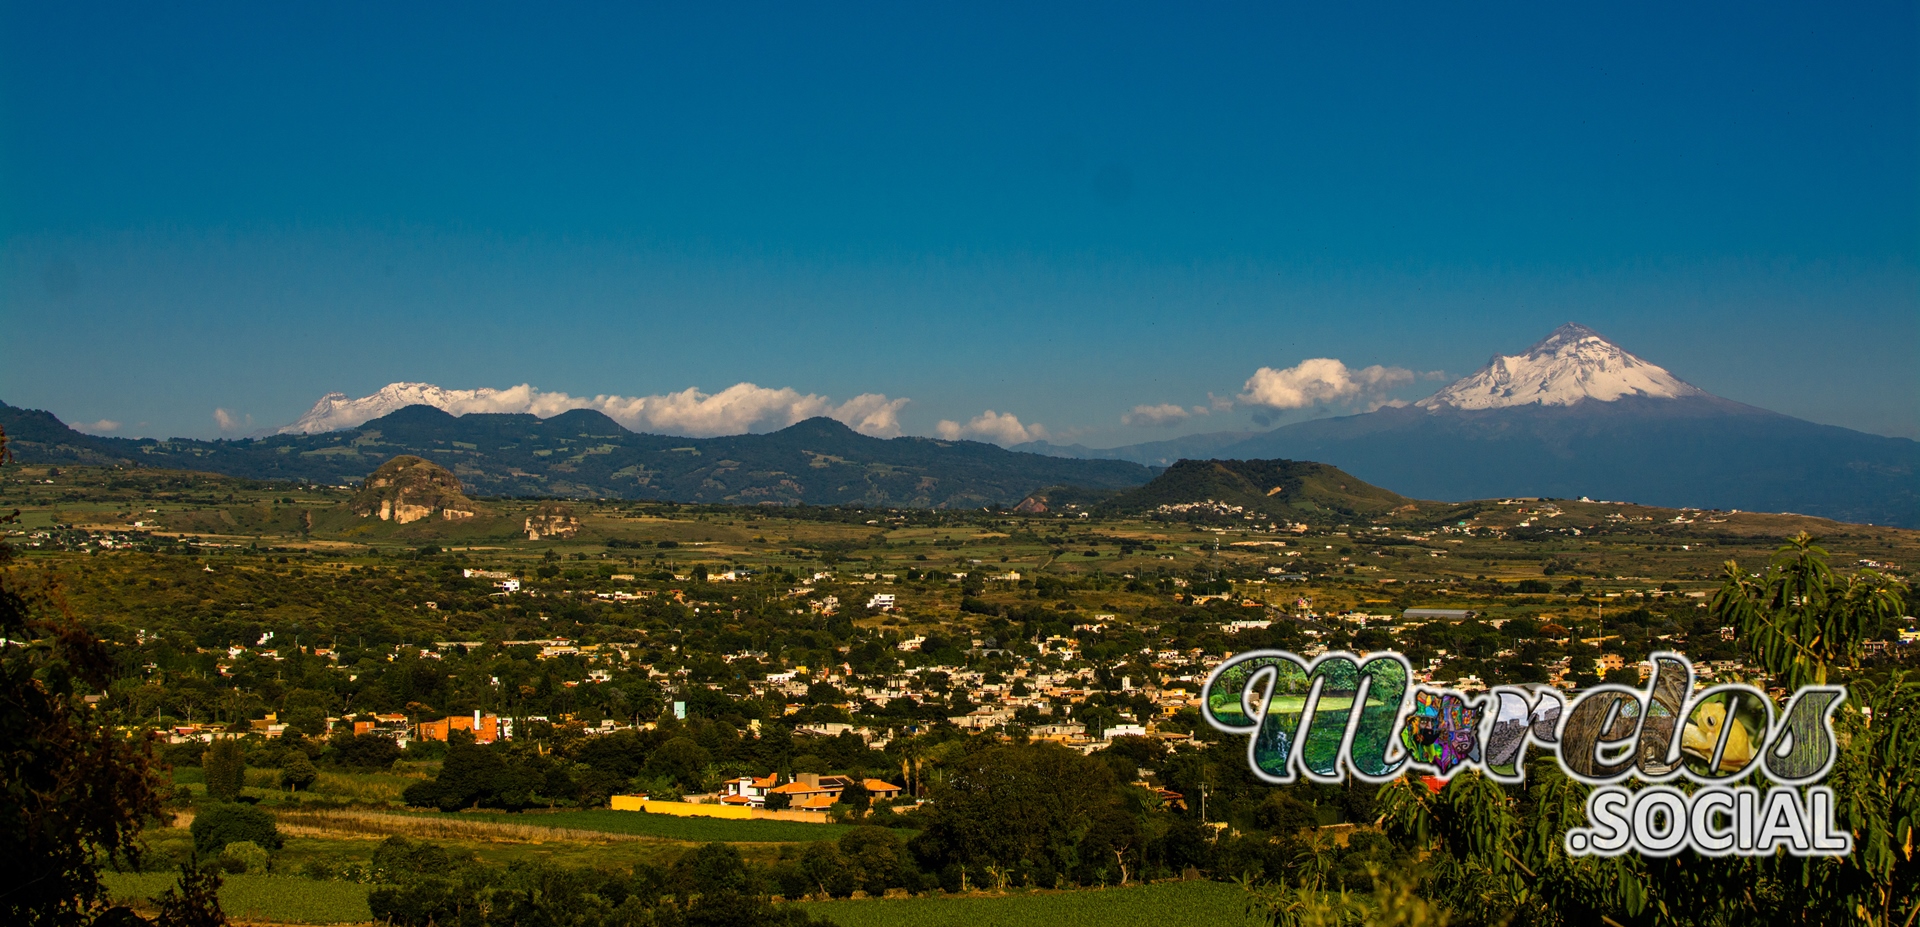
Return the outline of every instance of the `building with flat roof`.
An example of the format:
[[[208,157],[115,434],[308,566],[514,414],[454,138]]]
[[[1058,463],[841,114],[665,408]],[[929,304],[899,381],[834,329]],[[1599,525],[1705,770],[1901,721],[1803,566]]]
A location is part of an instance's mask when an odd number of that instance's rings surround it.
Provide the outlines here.
[[[1403,611],[1402,619],[1425,620],[1445,620],[1458,621],[1470,619],[1476,616],[1477,612],[1467,609],[1418,608],[1409,608]]]

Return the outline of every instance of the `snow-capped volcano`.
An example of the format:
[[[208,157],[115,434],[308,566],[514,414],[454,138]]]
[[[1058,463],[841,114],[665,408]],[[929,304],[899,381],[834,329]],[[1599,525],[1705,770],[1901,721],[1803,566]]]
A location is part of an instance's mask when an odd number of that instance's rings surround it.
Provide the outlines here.
[[[1568,406],[1587,400],[1610,402],[1627,397],[1678,399],[1711,395],[1660,367],[1631,354],[1587,327],[1567,322],[1521,355],[1495,355],[1483,369],[1414,404],[1430,411],[1448,408],[1475,410],[1527,406]]]
[[[526,386],[505,390],[485,388],[471,390],[445,389],[432,384],[412,382],[394,382],[365,397],[353,398],[342,392],[331,392],[325,395],[306,413],[294,422],[277,430],[276,434],[316,434],[349,429],[412,405],[428,405],[459,414],[466,411],[478,411],[494,405],[506,393],[527,390]]]

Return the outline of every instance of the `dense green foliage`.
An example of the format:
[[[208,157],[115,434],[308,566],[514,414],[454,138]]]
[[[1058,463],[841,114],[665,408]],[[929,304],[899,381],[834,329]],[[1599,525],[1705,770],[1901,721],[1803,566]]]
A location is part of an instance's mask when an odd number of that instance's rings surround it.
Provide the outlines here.
[[[1453,912],[1455,923],[1579,924],[1591,923],[1700,925],[1758,923],[1906,925],[1920,915],[1920,861],[1914,854],[1914,823],[1920,819],[1920,745],[1911,728],[1920,688],[1905,671],[1862,677],[1855,664],[1865,642],[1881,632],[1881,622],[1904,609],[1904,589],[1869,575],[1841,584],[1826,567],[1824,552],[1806,535],[1790,540],[1757,583],[1732,563],[1714,609],[1717,618],[1731,622],[1761,665],[1777,677],[1808,682],[1846,679],[1852,687],[1834,721],[1842,753],[1826,783],[1834,789],[1841,825],[1854,835],[1855,851],[1840,857],[1711,858],[1689,853],[1673,857],[1567,857],[1560,836],[1583,821],[1588,788],[1543,758],[1530,765],[1524,786],[1503,786],[1472,772],[1459,775],[1435,793],[1406,778],[1381,787],[1379,801],[1388,832],[1397,840],[1428,853],[1421,892]],[[1343,922],[1344,910],[1359,918],[1364,908],[1346,908],[1342,899],[1300,898],[1284,889],[1269,893],[1266,909],[1276,923]]]
[[[814,922],[801,908],[770,905],[761,877],[744,862],[736,849],[715,842],[692,849],[666,870],[643,866],[629,875],[593,869],[565,869],[539,865],[498,868],[429,843],[419,843],[396,837],[385,842],[375,853],[374,864],[382,885],[368,894],[368,904],[375,919],[405,927],[426,927],[431,924],[504,925],[563,923],[579,927],[669,925],[695,927],[803,927]]]
[[[203,772],[203,779],[209,798],[217,802],[231,802],[239,797],[244,786],[246,762],[244,754],[237,740],[230,738],[218,738],[206,750],[200,761]]]
[[[309,757],[302,751],[287,751],[287,757],[284,761],[279,777],[279,784],[284,788],[295,791],[309,787],[318,780],[319,773]]]
[[[227,803],[199,809],[190,827],[196,851],[204,855],[215,856],[230,843],[249,842],[267,850],[279,850],[284,844],[284,839],[279,832],[273,816],[253,805],[234,803]]]

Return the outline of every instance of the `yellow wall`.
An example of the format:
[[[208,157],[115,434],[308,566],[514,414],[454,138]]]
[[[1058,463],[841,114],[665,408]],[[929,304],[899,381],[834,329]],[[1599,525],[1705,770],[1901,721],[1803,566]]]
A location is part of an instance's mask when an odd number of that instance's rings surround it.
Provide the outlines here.
[[[797,821],[812,823],[826,823],[830,816],[824,812],[793,810],[772,811],[741,806],[647,800],[638,795],[613,795],[611,799],[611,810],[648,812],[678,816],[704,816],[740,820],[748,819]]]
[[[771,810],[757,809],[752,812],[753,819],[792,821],[810,823],[827,823],[830,819],[826,812],[785,809],[781,810]]]
[[[638,811],[679,816],[703,816],[745,820],[754,817],[750,808],[717,804],[695,804],[683,802],[653,801],[630,795],[616,795],[611,798],[612,810]]]

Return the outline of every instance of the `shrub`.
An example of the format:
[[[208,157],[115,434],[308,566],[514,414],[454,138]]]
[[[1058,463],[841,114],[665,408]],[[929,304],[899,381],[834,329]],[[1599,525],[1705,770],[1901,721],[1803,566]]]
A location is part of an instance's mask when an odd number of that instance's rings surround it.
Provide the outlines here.
[[[218,858],[221,869],[232,874],[254,874],[266,872],[269,861],[268,852],[253,841],[238,841],[227,844],[221,851]]]
[[[430,876],[447,876],[458,866],[471,864],[474,860],[471,853],[458,854],[432,842],[411,840],[403,836],[396,835],[388,838],[375,849],[371,862],[376,880],[388,883],[403,883]]]
[[[243,804],[227,803],[213,806],[197,814],[190,828],[196,852],[210,856],[218,855],[229,843],[251,842],[267,850],[279,850],[284,843],[272,816],[259,808]]]

